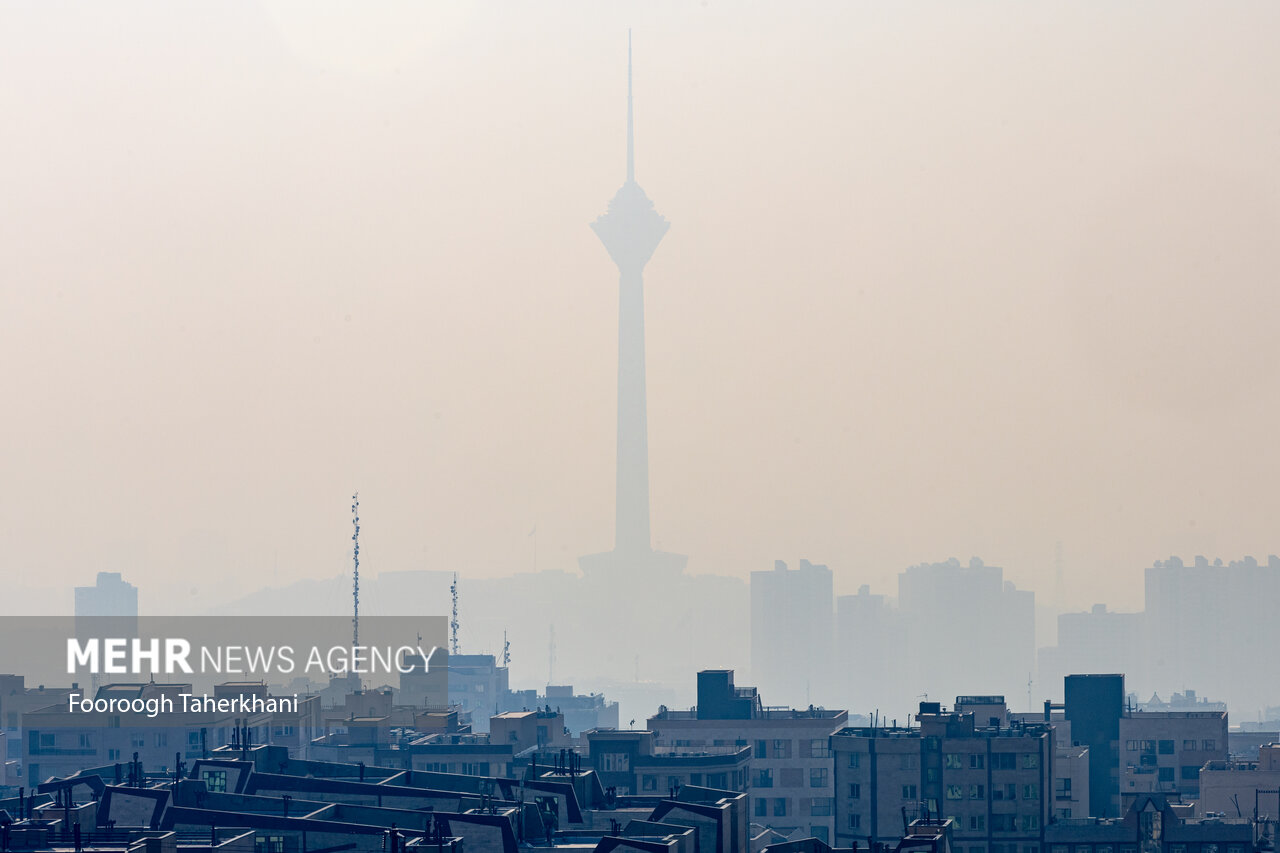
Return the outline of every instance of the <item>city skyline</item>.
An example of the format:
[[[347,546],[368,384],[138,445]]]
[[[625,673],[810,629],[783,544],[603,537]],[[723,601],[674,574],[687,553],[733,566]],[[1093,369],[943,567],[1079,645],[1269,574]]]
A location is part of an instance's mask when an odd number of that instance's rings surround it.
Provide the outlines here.
[[[740,576],[800,556],[831,566],[837,593],[891,592],[895,574],[920,563],[981,556],[1026,590],[1052,591],[1055,542],[1063,542],[1070,603],[1138,609],[1144,568],[1171,555],[1231,559],[1272,554],[1278,453],[1270,436],[1276,369],[1264,343],[1276,302],[1275,112],[1255,109],[1276,60],[1263,52],[1258,19],[1177,5],[1134,61],[1123,40],[1127,17],[1098,33],[1088,10],[1061,13],[1062,33],[1045,32],[1049,12],[1009,9],[1003,30],[957,11],[934,13],[956,32],[921,30],[919,12],[844,13],[837,31],[807,46],[819,13],[633,11],[638,51],[636,120],[650,188],[679,226],[652,264],[664,284],[648,293],[653,546],[690,554],[689,573]],[[41,117],[1,144],[11,194],[0,230],[10,265],[2,340],[18,416],[6,425],[5,543],[22,607],[108,571],[123,571],[160,609],[348,571],[347,495],[358,486],[367,509],[362,570],[452,570],[492,579],[537,568],[574,572],[577,556],[609,546],[614,384],[608,264],[581,223],[598,213],[601,188],[616,185],[623,13],[591,13],[568,27],[477,12],[429,22],[422,44],[407,36],[400,70],[370,62],[360,35],[302,32],[284,4],[230,6],[197,19],[125,17],[119,43],[96,42],[92,16],[69,22],[35,9],[8,12],[6,72],[40,82]],[[1096,61],[1068,82],[1057,69],[1083,39]],[[220,51],[195,46],[210,31],[240,52],[239,77]],[[3,94],[9,112],[34,116],[34,87]],[[495,38],[492,56],[469,57],[463,46],[479,32]],[[734,19],[719,55],[696,40]],[[179,63],[153,36],[168,25],[172,43],[197,58]],[[1021,63],[1018,84],[1000,74],[1000,60]],[[932,47],[932,70],[907,62]],[[1083,144],[1105,128],[1113,148]],[[534,45],[558,38],[555,58]]]

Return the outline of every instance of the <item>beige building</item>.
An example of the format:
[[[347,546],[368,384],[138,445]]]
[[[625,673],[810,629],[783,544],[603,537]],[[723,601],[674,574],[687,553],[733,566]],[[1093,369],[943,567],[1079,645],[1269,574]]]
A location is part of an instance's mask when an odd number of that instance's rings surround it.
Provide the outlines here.
[[[893,845],[901,838],[905,821],[913,817],[952,820],[955,845],[968,853],[1040,853],[1044,828],[1053,817],[1052,800],[1057,771],[1052,730],[1048,724],[1003,723],[1008,717],[997,697],[960,697],[982,714],[982,726],[972,710],[945,711],[938,703],[921,703],[917,727],[845,728],[830,737],[834,758],[836,814],[834,844],[840,848],[877,842]]]
[[[1118,744],[1121,800],[1143,793],[1160,793],[1177,796],[1185,801],[1198,799],[1200,793],[1199,770],[1209,761],[1227,761],[1228,720],[1226,711],[1189,712],[1132,712],[1120,718]]]
[[[1223,815],[1230,817],[1253,817],[1255,806],[1260,814],[1272,816],[1280,815],[1280,771],[1280,744],[1273,743],[1261,746],[1258,760],[1243,760],[1209,761],[1199,770],[1200,795],[1196,809],[1198,816]]]
[[[829,736],[847,723],[847,714],[844,710],[769,708],[762,705],[755,688],[735,688],[731,669],[698,672],[698,706],[688,711],[662,710],[647,720],[647,729],[654,733],[656,747],[694,750],[702,748],[751,747],[748,781],[752,822],[771,826],[785,834],[798,829],[803,833],[830,842],[834,835],[835,787]]]

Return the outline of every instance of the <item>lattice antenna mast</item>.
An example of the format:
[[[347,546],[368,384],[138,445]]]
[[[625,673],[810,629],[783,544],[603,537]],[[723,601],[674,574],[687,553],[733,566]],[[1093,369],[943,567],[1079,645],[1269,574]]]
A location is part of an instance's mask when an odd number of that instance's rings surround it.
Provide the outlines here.
[[[359,538],[360,528],[358,490],[353,496],[352,501],[353,535],[352,533],[353,549],[353,649],[359,645]]]
[[[450,588],[452,601],[452,607],[450,625],[450,653],[455,655],[459,654],[458,630],[459,629],[458,608],[458,576],[456,571],[453,576],[453,580]]]
[[[504,635],[502,659],[503,665],[504,667],[508,667],[510,662],[510,644],[507,637],[507,633],[504,629]]]

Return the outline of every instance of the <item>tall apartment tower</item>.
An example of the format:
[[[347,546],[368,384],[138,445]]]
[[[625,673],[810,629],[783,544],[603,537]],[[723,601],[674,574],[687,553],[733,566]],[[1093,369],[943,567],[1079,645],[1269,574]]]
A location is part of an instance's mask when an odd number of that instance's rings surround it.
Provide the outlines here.
[[[834,641],[834,609],[832,573],[828,567],[801,560],[797,569],[789,569],[784,561],[776,561],[773,571],[752,571],[750,582],[751,610],[751,662],[753,679],[762,690],[786,704],[802,707],[818,703],[818,697],[830,697],[831,664]]]

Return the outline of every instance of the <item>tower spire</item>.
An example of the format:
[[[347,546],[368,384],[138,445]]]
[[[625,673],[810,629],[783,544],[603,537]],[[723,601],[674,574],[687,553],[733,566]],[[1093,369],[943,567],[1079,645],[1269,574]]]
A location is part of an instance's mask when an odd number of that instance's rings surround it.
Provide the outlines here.
[[[628,67],[627,90],[627,182],[634,182],[635,177],[634,170],[634,134],[633,111],[632,80],[632,61],[631,30],[628,29]]]

